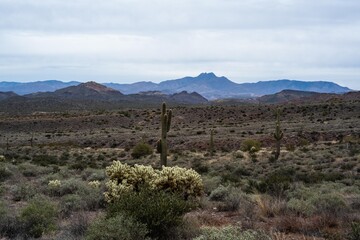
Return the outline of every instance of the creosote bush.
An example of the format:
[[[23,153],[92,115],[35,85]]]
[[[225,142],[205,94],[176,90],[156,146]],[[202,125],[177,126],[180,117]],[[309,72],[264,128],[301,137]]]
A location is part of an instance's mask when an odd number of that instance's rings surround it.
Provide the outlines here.
[[[132,167],[126,164],[123,164],[119,161],[114,161],[112,165],[106,168],[106,172],[110,179],[106,184],[107,190],[105,193],[105,198],[107,202],[112,202],[117,199],[119,199],[123,192],[139,191],[144,185],[151,189],[180,194],[186,199],[189,197],[197,197],[202,195],[203,191],[203,187],[202,180],[199,174],[195,170],[176,167],[162,167],[162,170],[155,170],[150,166],[136,165]]]
[[[241,150],[246,152],[250,152],[250,151],[254,152],[258,152],[259,151],[261,147],[261,143],[257,140],[251,139],[248,139],[244,140],[241,144]]]
[[[204,228],[202,232],[203,232],[202,235],[194,239],[195,240],[224,240],[222,239],[231,240],[271,240],[271,238],[264,233],[252,230],[248,230],[244,231],[240,227],[234,226],[225,226],[227,227],[219,228],[212,228],[208,227]]]
[[[110,204],[107,213],[107,218],[112,218],[119,215],[124,215],[137,221],[145,225],[149,231],[149,236],[158,239],[166,239],[165,237],[168,233],[173,231],[182,225],[184,214],[190,211],[194,206],[193,202],[184,200],[183,197],[177,194],[169,193],[162,191],[154,191],[148,188],[143,188],[138,192],[130,192],[122,193],[121,198],[117,199],[114,203]]]
[[[110,218],[101,218],[95,221],[89,228],[86,235],[86,240],[100,240],[117,239],[127,240],[150,239],[145,236],[148,234],[148,231],[145,224],[140,223],[131,217],[119,214]]]
[[[149,144],[142,142],[141,142],[137,144],[132,151],[131,156],[136,159],[141,158],[141,157],[151,155],[153,153],[153,149]]]
[[[22,209],[20,215],[19,220],[22,225],[24,229],[24,235],[30,237],[39,238],[45,233],[55,230],[56,225],[56,221],[57,211],[55,206],[48,200],[42,197],[36,197],[30,201],[29,205]]]

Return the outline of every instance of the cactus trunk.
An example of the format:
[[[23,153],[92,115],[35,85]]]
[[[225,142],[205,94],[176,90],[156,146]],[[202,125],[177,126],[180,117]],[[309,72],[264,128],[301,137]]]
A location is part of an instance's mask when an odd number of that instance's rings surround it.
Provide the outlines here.
[[[281,130],[280,123],[280,111],[281,110],[277,109],[276,116],[276,127],[274,135],[274,139],[276,140],[276,144],[275,159],[276,161],[279,158],[280,154],[280,147],[281,141],[284,135],[283,131]]]
[[[171,110],[166,111],[166,104],[164,103],[162,104],[161,119],[161,138],[159,142],[158,149],[158,150],[160,153],[160,162],[161,166],[167,166],[167,153],[168,149],[167,142],[167,133],[170,129],[171,124],[172,112]]]
[[[209,148],[210,156],[214,156],[214,151],[215,153],[214,148],[214,131],[215,130],[211,129],[210,134],[210,139]]]

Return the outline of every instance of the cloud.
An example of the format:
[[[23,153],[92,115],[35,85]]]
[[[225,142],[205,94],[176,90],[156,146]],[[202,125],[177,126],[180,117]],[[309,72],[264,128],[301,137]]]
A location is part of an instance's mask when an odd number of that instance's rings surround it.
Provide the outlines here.
[[[0,0],[0,80],[20,80],[25,81],[47,79],[112,81],[127,82],[142,80],[153,80],[157,81],[189,75],[196,75],[200,72],[213,71],[220,75],[224,75],[235,81],[256,81],[270,79],[289,78],[309,80],[332,80],[360,90],[360,83],[355,82],[360,76],[360,15],[360,3],[356,0],[327,0],[311,1],[289,0],[209,0],[189,1],[160,0],[152,1],[128,0],[88,1],[82,0],[65,1],[55,0],[40,1],[36,0]]]

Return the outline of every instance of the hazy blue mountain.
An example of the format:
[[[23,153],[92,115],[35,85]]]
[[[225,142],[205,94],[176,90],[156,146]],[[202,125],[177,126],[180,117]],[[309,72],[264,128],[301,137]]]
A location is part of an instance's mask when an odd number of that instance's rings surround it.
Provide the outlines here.
[[[47,80],[45,81],[40,81],[23,83],[17,82],[0,82],[0,91],[4,92],[7,91],[12,91],[16,93],[16,94],[23,95],[38,92],[50,92],[63,88],[80,84],[80,82],[73,81],[69,82],[64,82],[56,80]]]
[[[240,84],[244,89],[257,95],[261,95],[272,94],[279,92],[283,90],[292,90],[312,92],[325,93],[343,93],[351,91],[349,88],[341,86],[332,82],[320,81],[313,81],[309,82],[305,81],[283,79],[283,80],[262,81],[255,83],[246,83]]]
[[[104,84],[127,94],[150,91],[160,91],[169,94],[178,93],[184,91],[190,92],[195,91],[208,99],[235,98],[244,98],[253,97],[276,93],[286,89],[302,91],[310,91],[324,93],[342,93],[350,91],[350,88],[343,87],[331,82],[319,81],[315,81],[309,82],[293,80],[282,80],[262,81],[255,83],[248,83],[238,84],[229,80],[225,76],[219,77],[212,73],[202,73],[196,77],[186,77],[178,79],[164,81],[158,84],[150,82],[140,82],[132,84],[118,84],[114,83],[108,84]]]
[[[167,94],[179,93],[183,91],[192,92],[196,92],[208,99],[239,98],[245,98],[262,96],[276,93],[286,89],[302,91],[309,91],[323,93],[342,93],[349,92],[350,89],[331,82],[319,81],[312,81],[312,82],[293,80],[280,80],[262,81],[255,83],[245,83],[239,84],[231,81],[224,76],[219,77],[212,73],[202,73],[195,77],[186,77],[178,79],[164,81],[159,83],[147,82],[138,82],[130,84],[105,83],[103,85],[119,91],[124,94],[133,94],[143,92],[157,91]],[[20,95],[37,92],[54,91],[66,87],[77,85],[80,82],[64,82],[51,80],[49,81],[26,83],[16,83],[0,82],[0,91],[12,91]]]

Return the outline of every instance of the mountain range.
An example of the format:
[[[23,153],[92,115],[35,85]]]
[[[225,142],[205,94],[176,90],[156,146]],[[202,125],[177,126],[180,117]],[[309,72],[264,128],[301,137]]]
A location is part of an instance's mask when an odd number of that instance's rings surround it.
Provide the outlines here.
[[[119,91],[123,94],[135,94],[143,92],[160,92],[164,94],[171,94],[180,93],[184,91],[189,92],[195,91],[199,94],[210,100],[228,98],[242,98],[257,97],[270,94],[274,94],[283,90],[287,90],[309,91],[321,93],[343,93],[351,91],[349,88],[341,86],[332,82],[320,81],[314,81],[310,82],[306,81],[290,80],[280,80],[262,81],[255,83],[243,83],[239,84],[234,82],[223,76],[219,77],[211,72],[209,73],[202,73],[195,77],[188,77],[172,80],[163,81],[159,83],[147,82],[138,82],[130,84],[106,83],[102,84],[108,87]],[[17,94],[22,95],[40,92],[51,92],[60,89],[81,84],[81,82],[71,81],[73,82],[65,82],[54,80],[42,81],[25,83],[13,82],[0,82],[0,91],[5,92],[12,91]]]
[[[196,92],[189,93],[185,91],[173,94],[166,94],[159,92],[143,92],[136,94],[123,94],[119,91],[94,82],[88,82],[79,84],[75,86],[71,86],[59,89],[52,92],[39,92],[27,94],[21,96],[13,92],[0,92],[0,112],[11,113],[18,113],[45,112],[77,110],[89,110],[112,109],[117,109],[123,107],[150,107],[159,106],[163,101],[173,105],[194,104],[207,104],[208,100]]]

